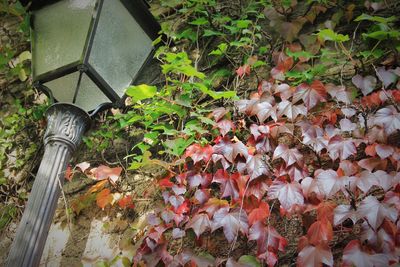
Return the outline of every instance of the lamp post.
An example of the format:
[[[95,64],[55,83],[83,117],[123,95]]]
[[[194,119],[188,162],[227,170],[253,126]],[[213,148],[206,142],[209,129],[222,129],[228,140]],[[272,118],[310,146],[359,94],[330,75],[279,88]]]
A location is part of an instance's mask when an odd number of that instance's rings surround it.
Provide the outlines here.
[[[141,0],[65,0],[33,1],[32,10],[32,66],[34,86],[45,91],[50,97],[58,102],[47,110],[48,125],[44,136],[45,152],[23,215],[7,259],[7,267],[30,267],[39,265],[43,250],[59,196],[68,162],[80,143],[84,132],[90,128],[91,118],[98,111],[112,105],[119,105],[123,103],[125,88],[132,83],[153,52],[152,40],[156,38],[160,27],[150,13],[145,3]]]

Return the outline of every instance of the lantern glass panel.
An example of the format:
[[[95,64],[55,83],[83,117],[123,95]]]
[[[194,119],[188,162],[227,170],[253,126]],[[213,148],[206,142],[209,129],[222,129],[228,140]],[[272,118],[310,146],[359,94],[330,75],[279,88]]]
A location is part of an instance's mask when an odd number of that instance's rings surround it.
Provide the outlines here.
[[[90,78],[84,73],[83,73],[79,89],[77,95],[75,104],[85,110],[89,111],[95,109],[99,104],[104,103],[110,102],[110,101],[102,92]]]
[[[33,55],[33,63],[34,77],[52,71],[69,64],[82,60],[84,49],[90,26],[96,2],[96,0],[68,0],[54,3],[39,10],[35,11],[33,25],[34,29],[32,53]],[[110,3],[115,1],[106,1]]]
[[[132,81],[150,54],[153,48],[151,39],[144,31],[121,2],[122,1],[104,1],[95,35],[91,49],[88,62],[94,69],[120,97],[124,94],[126,87],[130,85]]]
[[[57,101],[62,102],[72,103],[74,98],[75,90],[77,86],[77,82],[79,77],[79,72],[76,72],[69,74],[48,82],[43,85],[47,86],[50,89],[54,97]]]

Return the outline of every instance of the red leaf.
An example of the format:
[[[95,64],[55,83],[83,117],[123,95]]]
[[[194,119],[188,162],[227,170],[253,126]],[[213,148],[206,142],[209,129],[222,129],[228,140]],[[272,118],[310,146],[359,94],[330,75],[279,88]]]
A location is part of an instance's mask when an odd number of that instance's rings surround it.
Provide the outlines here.
[[[353,75],[352,80],[353,84],[359,89],[360,89],[364,96],[368,95],[371,92],[375,89],[377,81],[375,77],[370,75],[364,77],[358,74],[354,76]]]
[[[256,240],[258,249],[257,250],[257,254],[259,255],[264,253],[268,250],[277,252],[278,250],[284,252],[287,243],[286,239],[279,234],[272,226],[264,226],[261,222],[257,222],[253,224],[249,231],[249,235],[248,240]]]
[[[262,222],[268,217],[270,213],[268,204],[262,201],[261,201],[258,208],[253,209],[249,214],[248,218],[250,226],[257,222]]]
[[[283,209],[290,212],[295,206],[304,206],[304,198],[302,192],[301,187],[299,183],[294,181],[290,183],[286,183],[279,180],[275,180],[271,186],[268,191],[268,198],[273,199],[277,198],[280,202]]]
[[[250,65],[246,64],[242,66],[241,66],[236,70],[236,74],[241,78],[242,78],[246,75],[249,76],[250,74]]]
[[[309,109],[313,108],[319,102],[326,102],[327,93],[326,90],[325,86],[320,81],[316,80],[315,80],[310,84],[308,84],[304,83],[298,86],[295,93],[293,97],[293,103],[295,103],[302,99],[306,107]]]
[[[337,100],[346,104],[351,104],[353,100],[352,92],[349,90],[347,90],[345,86],[341,85],[337,86],[333,84],[329,83],[325,85],[327,86],[326,87],[327,91],[331,97],[336,99]]]
[[[331,222],[333,222],[334,212],[335,209],[337,205],[333,202],[329,201],[323,201],[318,205],[316,209],[317,213],[317,220],[321,220],[326,219]]]
[[[276,106],[272,106],[270,102],[264,101],[265,102],[260,102],[254,105],[251,109],[250,115],[256,115],[262,124],[268,117],[270,117],[275,121],[277,121],[277,108]]]
[[[215,182],[221,184],[221,190],[220,190],[222,194],[221,197],[231,197],[234,199],[238,199],[239,197],[239,193],[235,180],[231,178],[231,177],[228,172],[222,169],[220,169],[214,174],[213,181],[211,182]]]
[[[309,245],[306,246],[299,252],[297,262],[297,266],[301,267],[306,266],[322,266],[322,264],[324,264],[328,266],[333,266],[333,256],[331,251],[328,245],[324,244],[323,244],[315,246]]]
[[[72,167],[69,165],[68,165],[65,172],[64,177],[66,180],[71,181],[73,176],[73,174]]]
[[[298,115],[302,115],[306,116],[307,114],[307,110],[305,106],[303,105],[293,105],[290,101],[284,100],[279,103],[277,109],[278,107],[278,117],[280,117],[283,115],[285,115],[289,120],[293,121]]]
[[[308,240],[310,244],[315,246],[323,244],[327,244],[329,242],[333,239],[333,231],[331,223],[326,219],[324,218],[323,220],[319,220],[313,223],[308,230],[307,233]]]
[[[228,113],[228,109],[227,111],[224,107],[221,107],[214,109],[212,113],[212,115],[217,122],[221,120],[225,115],[226,114]]]
[[[118,179],[122,171],[122,168],[120,167],[111,168],[107,166],[104,165],[100,165],[99,167],[91,169],[91,172],[94,176],[96,180],[99,180],[110,179],[111,182],[115,183]]]
[[[389,260],[388,255],[382,254],[370,254],[363,251],[359,241],[357,240],[353,240],[348,243],[343,252],[343,266],[361,266],[365,267],[382,266],[389,266]]]
[[[215,198],[210,198],[204,205],[200,210],[201,211],[206,211],[210,218],[213,216],[216,211],[225,208],[227,208],[229,205],[228,201],[226,200]]]
[[[102,191],[97,194],[96,198],[96,202],[98,206],[102,209],[104,209],[107,204],[111,204],[112,200],[113,202],[113,197],[110,193],[110,190],[106,188],[107,189],[103,189]]]
[[[273,159],[282,158],[286,163],[289,166],[297,162],[299,163],[302,161],[303,157],[301,153],[295,148],[289,149],[289,147],[288,146],[284,144],[280,144],[275,150],[273,155]]]
[[[213,148],[209,145],[207,145],[203,147],[199,144],[193,144],[188,147],[185,152],[185,157],[189,157],[192,158],[192,159],[195,164],[200,161],[202,160],[207,163],[210,159],[213,152]]]
[[[395,132],[400,129],[400,113],[398,113],[396,109],[392,106],[388,106],[386,107],[381,109],[376,112],[375,117],[373,121],[375,125],[382,126],[385,130],[388,135],[389,135]]]
[[[359,218],[366,218],[368,221],[370,226],[375,230],[380,226],[385,218],[395,222],[398,216],[398,212],[395,208],[391,207],[387,204],[379,202],[374,196],[367,196],[361,203],[357,210],[357,214]]]
[[[264,160],[265,155],[259,154],[257,154],[253,156],[249,155],[247,159],[246,164],[247,171],[250,176],[250,181],[251,181],[264,174],[266,175],[269,174],[269,170],[267,164],[266,166],[265,159]]]
[[[342,223],[343,222],[349,218],[353,221],[353,225],[354,224],[358,221],[358,216],[355,210],[349,205],[340,205],[336,207],[334,211],[334,219],[333,221],[335,226]]]
[[[133,200],[131,195],[127,195],[127,196],[122,197],[118,202],[119,207],[124,208],[128,208],[133,209],[135,207],[133,201]]]
[[[340,158],[341,160],[345,160],[346,159],[350,156],[356,154],[357,150],[354,141],[351,139],[344,139],[340,136],[336,135],[330,139],[327,150],[328,150],[329,155],[332,160],[337,160],[335,159]]]
[[[394,153],[394,148],[391,146],[387,145],[377,144],[376,147],[376,152],[381,159],[384,159],[390,156]]]
[[[186,229],[192,228],[194,231],[198,239],[202,233],[209,229],[211,229],[211,223],[207,214],[203,213],[199,213],[201,214],[197,214],[192,218],[191,218],[186,226]]]
[[[247,234],[248,230],[248,219],[245,210],[236,209],[229,212],[227,208],[223,208],[217,211],[216,211],[213,217],[213,231],[223,226],[223,231],[226,238],[228,242],[232,242],[238,235],[239,231],[243,233],[243,234]]]
[[[224,120],[220,120],[217,124],[217,128],[218,127],[220,132],[222,136],[225,136],[228,132],[232,130],[234,131],[235,129],[235,127],[231,120],[223,119]]]
[[[388,69],[390,70],[386,70],[385,67],[378,67],[376,71],[377,75],[377,76],[379,79],[383,84],[384,88],[386,88],[390,85],[396,82],[397,78],[397,75],[396,75],[394,70]]]
[[[331,169],[328,170],[326,170],[319,172],[315,178],[318,187],[321,193],[323,193],[327,198],[331,197],[337,193],[337,192],[341,191],[346,194],[346,185],[347,187],[355,182],[355,177],[351,176],[339,176],[338,173]]]

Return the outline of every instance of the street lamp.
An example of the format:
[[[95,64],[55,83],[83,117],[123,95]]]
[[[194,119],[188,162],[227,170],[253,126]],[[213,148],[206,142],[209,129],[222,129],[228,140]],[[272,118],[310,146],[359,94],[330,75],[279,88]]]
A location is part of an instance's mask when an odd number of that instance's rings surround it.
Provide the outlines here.
[[[32,30],[32,67],[34,86],[45,91],[50,97],[58,102],[50,107],[47,112],[48,124],[44,138],[45,152],[30,195],[7,260],[7,267],[39,266],[42,253],[54,213],[68,162],[81,141],[83,133],[90,127],[91,116],[101,109],[114,104],[121,105],[124,99],[124,91],[136,78],[154,50],[151,42],[156,38],[160,28],[142,0],[48,0],[46,1],[33,1],[31,26]]]

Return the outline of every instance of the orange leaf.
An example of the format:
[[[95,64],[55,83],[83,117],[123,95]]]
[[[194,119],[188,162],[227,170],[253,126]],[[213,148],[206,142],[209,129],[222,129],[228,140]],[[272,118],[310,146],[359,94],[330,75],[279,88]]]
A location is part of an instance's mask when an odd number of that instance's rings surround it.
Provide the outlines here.
[[[97,192],[101,190],[108,182],[108,180],[103,180],[99,182],[92,186],[87,192],[87,194],[89,194]]]
[[[96,198],[96,202],[98,206],[102,209],[104,209],[107,204],[111,204],[112,200],[113,200],[113,196],[110,194],[110,190],[106,188],[107,189],[103,189],[100,193],[97,194]]]
[[[126,195],[128,196],[125,196],[118,201],[118,205],[122,208],[128,208],[133,209],[134,207],[134,205],[133,200],[131,195]]]
[[[331,223],[327,220],[326,219],[324,220],[320,220],[313,223],[308,230],[307,235],[310,244],[316,246],[320,244],[326,243],[332,240],[333,236],[333,231]]]
[[[70,165],[68,165],[66,171],[65,170],[65,174],[64,176],[66,180],[71,181],[73,176],[73,174],[72,169]]]
[[[262,201],[259,206],[258,208],[252,210],[249,215],[248,218],[250,225],[252,225],[256,222],[260,221],[262,222],[268,217],[270,213],[268,204]]]
[[[373,145],[368,145],[365,149],[366,156],[367,155],[372,157],[376,156],[376,150],[375,148],[377,144],[371,144]]]

